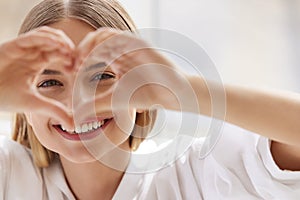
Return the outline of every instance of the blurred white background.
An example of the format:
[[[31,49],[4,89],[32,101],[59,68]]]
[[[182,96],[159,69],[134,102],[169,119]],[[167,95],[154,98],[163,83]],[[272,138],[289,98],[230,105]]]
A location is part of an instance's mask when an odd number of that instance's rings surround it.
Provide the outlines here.
[[[221,0],[143,0],[120,0],[136,22],[139,28],[148,27],[159,27],[174,30],[191,38],[204,48],[215,64],[224,82],[251,86],[266,87],[281,89],[300,92],[300,85],[297,78],[300,76],[300,69],[298,66],[298,61],[300,50],[300,28],[299,24],[300,20],[300,0],[245,0],[241,1],[229,0],[225,1]],[[38,0],[0,0],[0,24],[1,28],[0,37],[0,42],[16,37],[17,31],[23,18],[28,11]],[[5,114],[1,114],[0,127],[0,133],[8,133],[10,129],[10,115]]]

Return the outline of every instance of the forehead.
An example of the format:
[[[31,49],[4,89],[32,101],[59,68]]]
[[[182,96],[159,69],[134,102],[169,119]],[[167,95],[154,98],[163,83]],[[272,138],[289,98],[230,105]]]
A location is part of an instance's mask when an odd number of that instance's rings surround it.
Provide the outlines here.
[[[76,46],[80,43],[83,38],[90,32],[95,31],[95,29],[90,25],[80,20],[71,18],[67,18],[49,25],[49,27],[50,27],[64,31],[67,36],[71,39]]]

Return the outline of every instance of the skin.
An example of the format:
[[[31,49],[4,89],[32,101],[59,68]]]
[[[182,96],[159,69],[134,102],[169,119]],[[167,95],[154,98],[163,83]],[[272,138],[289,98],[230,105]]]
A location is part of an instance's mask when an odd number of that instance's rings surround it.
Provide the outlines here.
[[[58,153],[60,157],[67,181],[76,198],[81,199],[111,199],[123,175],[123,171],[119,171],[104,165],[95,159],[105,159],[104,154],[107,157],[116,157],[116,154],[122,153],[115,150],[117,146],[122,149],[127,151],[119,161],[121,166],[123,158],[123,168],[125,168],[129,158],[130,147],[128,141],[129,134],[124,133],[113,120],[105,130],[104,134],[109,140],[101,135],[91,140],[85,141],[71,141],[64,138],[53,128],[52,124],[61,124],[69,130],[74,130],[74,123],[84,121],[84,118],[88,116],[80,113],[76,114],[74,110],[72,116],[77,118],[69,122],[64,120],[62,121],[54,117],[49,117],[39,113],[27,113],[27,117],[40,142],[46,147],[51,150]],[[37,88],[42,95],[55,100],[61,103],[69,110],[81,103],[80,100],[76,100],[76,96],[73,98],[72,94],[77,76],[76,71],[65,71],[60,69],[64,67],[57,65],[51,65],[46,69],[51,70],[58,70],[60,74],[40,75],[37,76],[37,83],[39,84],[48,79],[56,80],[63,84],[63,86],[55,86],[43,88]],[[66,19],[59,22],[49,25],[49,27],[61,30],[69,37],[76,48],[88,33],[95,31],[92,27],[80,21],[71,19]],[[111,110],[98,106],[96,110],[96,115],[107,118],[113,117]],[[129,133],[133,130],[133,122],[135,115],[135,109],[130,110],[130,123],[127,127]],[[84,114],[88,113],[93,117],[93,110],[89,110],[85,108]],[[109,102],[109,98],[102,98],[102,104]],[[89,150],[89,149],[94,147],[97,146],[97,151]],[[88,73],[88,76],[98,71],[95,70]],[[89,85],[83,86],[85,92]],[[111,71],[108,67],[105,71]],[[78,174],[84,174],[84,176],[78,176]],[[121,113],[117,113],[119,116]]]
[[[300,115],[300,95],[291,95],[255,90],[227,85],[223,87],[206,82],[199,77],[188,76],[176,69],[172,63],[154,50],[146,49],[125,54],[124,52],[140,47],[147,47],[147,44],[131,35],[120,35],[121,31],[106,29],[93,30],[89,25],[74,19],[66,19],[49,26],[53,28],[62,30],[64,33],[46,29],[49,35],[43,37],[40,44],[35,44],[33,49],[29,47],[33,40],[28,40],[26,48],[29,52],[39,48],[36,57],[40,57],[42,52],[51,58],[57,59],[54,63],[60,63],[62,75],[59,79],[66,84],[63,91],[38,91],[44,96],[41,97],[32,91],[31,87],[26,87],[26,82],[37,83],[44,79],[39,76],[41,69],[29,68],[29,77],[27,71],[18,75],[13,88],[8,84],[0,82],[0,97],[2,110],[17,111],[25,111],[29,120],[42,144],[48,148],[59,153],[67,181],[75,196],[80,199],[111,199],[121,180],[123,172],[112,169],[92,160],[93,158],[82,143],[70,142],[55,134],[51,127],[53,123],[62,123],[69,129],[74,128],[74,115],[79,117],[75,121],[79,121],[91,114],[89,112],[78,115],[81,111],[91,107],[92,102],[96,102],[96,111],[108,116],[112,114],[113,108],[118,111],[129,107],[129,115],[125,114],[123,119],[127,122],[134,120],[135,107],[141,112],[155,104],[161,104],[165,109],[192,112],[212,116],[210,96],[207,84],[212,84],[216,89],[223,88],[226,95],[226,116],[213,116],[255,132],[273,140],[271,150],[274,159],[280,168],[285,169],[299,170],[300,160],[299,156],[300,126],[297,122]],[[158,69],[164,80],[163,84],[169,86],[176,85],[175,89],[189,85],[195,93],[185,93],[187,100],[195,97],[198,104],[191,104],[180,107],[180,101],[169,88],[158,85],[144,85],[131,95],[130,101],[114,101],[112,94],[103,95],[97,94],[95,99],[82,102],[69,98],[72,94],[77,72],[84,69],[86,58],[92,53],[109,64],[115,55],[123,55],[110,65],[109,70],[115,74],[123,84],[116,85],[117,95],[126,96],[129,90],[125,86],[129,81],[137,82],[144,78],[162,83],[157,71]],[[12,58],[4,53],[6,49],[16,50],[13,45],[18,43],[19,38],[14,41],[0,46],[0,57],[3,61],[0,67],[0,77],[8,77],[12,66],[18,72],[17,64],[21,58],[27,57],[27,63],[33,62],[37,66],[41,66],[36,59],[32,59],[28,53],[21,54]],[[122,149],[129,150],[128,139],[116,123],[105,133],[114,144]],[[15,99],[17,95],[36,98],[42,111],[27,112],[35,106]],[[136,69],[140,66],[148,63],[160,63],[156,66],[141,68],[143,73],[131,69]],[[128,123],[124,123],[121,127],[129,125],[124,129],[128,131],[133,127]],[[44,42],[54,36],[57,37],[46,46]],[[27,34],[28,38],[35,37],[36,32]],[[21,92],[12,94],[11,88]],[[96,48],[100,44],[105,45],[106,48]],[[37,78],[37,82],[32,81],[32,76]],[[71,38],[73,45],[65,37]],[[124,168],[126,165],[126,159],[124,159]],[[52,43],[59,43],[53,47]],[[66,53],[60,52],[64,48]],[[64,63],[68,59],[73,61]],[[147,74],[146,78],[140,74]],[[24,80],[18,78],[25,76]],[[51,116],[46,115],[51,111]],[[108,40],[114,36],[114,40]],[[50,61],[39,61],[46,63]],[[79,177],[78,174],[85,174]],[[61,55],[63,59],[58,59]]]
[[[71,65],[72,61],[69,55],[70,50],[73,48],[73,44],[65,36],[62,32],[50,30],[48,27],[43,27],[23,35],[14,40],[4,43],[0,45],[0,58],[1,62],[0,75],[1,76],[0,85],[1,92],[0,99],[0,109],[3,111],[21,112],[36,109],[43,113],[48,109],[54,110],[60,119],[67,119],[68,117],[64,111],[65,111],[61,104],[55,101],[45,98],[34,91],[31,84],[34,80],[33,77],[41,71],[49,63],[55,63],[60,62],[66,66]],[[14,76],[9,76],[9,74],[14,74]],[[10,92],[12,91],[18,91],[16,92]]]
[[[226,115],[223,119],[228,122],[254,132],[271,139],[271,152],[274,160],[280,169],[287,170],[300,171],[300,126],[298,122],[300,114],[300,96],[299,94],[280,91],[274,91],[249,88],[231,85],[225,85],[224,88],[226,95]],[[190,77],[189,79],[196,92],[198,101],[203,103],[201,104],[202,114],[210,116],[213,114],[210,108],[209,110],[211,104],[208,89],[202,82],[204,81],[197,77]]]
[[[106,31],[100,30],[90,34],[81,44],[86,48],[79,48],[79,57],[84,58],[95,46],[98,42],[114,36],[112,41],[108,40],[104,43],[106,48],[99,49],[95,54],[109,61],[114,59],[108,51],[113,51],[115,55],[121,55],[112,66],[114,71],[128,78],[120,79],[121,84],[116,89],[118,97],[125,97],[129,90],[123,86],[132,81],[139,82],[139,78],[142,73],[148,75],[141,78],[162,84],[160,85],[145,85],[139,88],[132,96],[131,106],[138,108],[145,109],[150,107],[155,104],[159,104],[166,109],[180,111],[191,112],[215,117],[254,132],[271,139],[271,150],[273,157],[279,168],[289,170],[300,170],[300,147],[299,143],[300,139],[300,126],[298,122],[300,114],[300,95],[281,91],[268,91],[231,85],[219,85],[213,82],[206,81],[199,77],[186,75],[178,69],[174,67],[175,65],[155,51],[151,49],[147,49],[147,44],[124,34],[116,36],[120,32],[116,31]],[[224,93],[226,97],[226,115],[216,112],[212,112],[211,94],[208,88],[214,91],[219,95]],[[142,66],[149,63],[158,63],[142,70],[135,73],[132,66]],[[124,55],[124,52],[138,48],[146,48],[139,51],[133,51]],[[116,102],[113,107],[120,107],[125,106],[120,102]],[[127,41],[127,45],[122,45],[122,41]],[[163,95],[154,95],[156,94],[165,94]],[[173,94],[181,94],[177,96]]]

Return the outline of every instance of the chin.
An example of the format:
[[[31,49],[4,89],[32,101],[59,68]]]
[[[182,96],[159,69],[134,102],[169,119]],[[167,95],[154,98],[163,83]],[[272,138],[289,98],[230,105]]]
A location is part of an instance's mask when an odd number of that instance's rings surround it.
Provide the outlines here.
[[[78,151],[73,151],[70,153],[58,153],[60,157],[61,156],[63,157],[67,160],[74,163],[79,164],[92,162],[97,161],[97,158],[96,158],[90,153],[86,150],[84,150],[80,152]]]

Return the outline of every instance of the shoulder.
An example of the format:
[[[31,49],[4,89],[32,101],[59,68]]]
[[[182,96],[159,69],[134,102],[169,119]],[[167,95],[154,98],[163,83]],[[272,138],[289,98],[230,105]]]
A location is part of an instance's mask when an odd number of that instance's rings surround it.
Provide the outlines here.
[[[26,157],[31,157],[31,154],[29,153],[29,149],[28,149],[22,145],[10,139],[6,136],[1,135],[0,138],[0,157],[1,161],[8,161],[15,158],[16,157],[22,157],[26,155]]]
[[[34,192],[35,196],[43,192],[41,181],[42,183],[41,169],[35,166],[32,156],[31,150],[20,144],[10,139],[5,136],[0,136],[0,169],[1,167],[0,176],[0,193],[4,195],[7,199],[19,197],[21,196],[25,199],[31,199],[26,197],[34,195],[30,191]]]
[[[148,178],[144,179],[145,184],[141,186],[150,198],[148,199],[298,199],[300,192],[300,178],[298,174],[278,170],[275,165],[270,150],[270,144],[269,140],[256,134],[232,125],[225,123],[220,132],[213,132],[214,135],[208,135],[204,138],[195,139],[186,151],[166,167],[146,175]],[[159,159],[155,159],[160,162],[170,154],[161,151]],[[185,139],[181,138],[172,150],[177,151],[181,143],[185,143]],[[149,165],[156,160],[150,160]],[[141,177],[136,180],[143,180]]]
[[[276,164],[272,156],[269,139],[241,128],[225,123],[219,135],[215,143],[208,139],[197,140],[191,147],[188,153],[190,161],[185,163],[179,160],[176,163],[177,169],[181,169],[181,180],[185,180],[188,175],[187,182],[192,180],[201,188],[201,192],[211,197],[211,193],[219,193],[221,198],[228,197],[248,196],[254,199],[254,195],[264,199],[271,199],[275,197],[294,199],[300,195],[300,172],[296,172],[281,170]],[[211,148],[209,152],[205,154],[201,153],[211,143]]]
[[[14,175],[20,173],[21,176],[24,171],[24,175],[27,174],[32,171],[36,173],[40,170],[39,168],[35,166],[32,155],[31,150],[17,142],[12,140],[5,136],[0,136],[0,164],[3,169],[6,169],[7,172],[12,171]]]
[[[219,134],[218,141],[217,141],[215,146],[211,149],[211,154],[215,157],[222,160],[222,158],[225,159],[230,160],[235,158],[239,158],[244,154],[252,153],[257,154],[257,146],[259,145],[259,141],[262,140],[266,140],[268,139],[262,137],[259,135],[231,124],[225,122]],[[227,159],[230,158],[232,159]]]
[[[18,163],[18,162],[23,163],[24,160],[28,161],[33,162],[32,156],[31,154],[31,150],[7,137],[8,136],[0,136],[0,159],[1,161]]]

